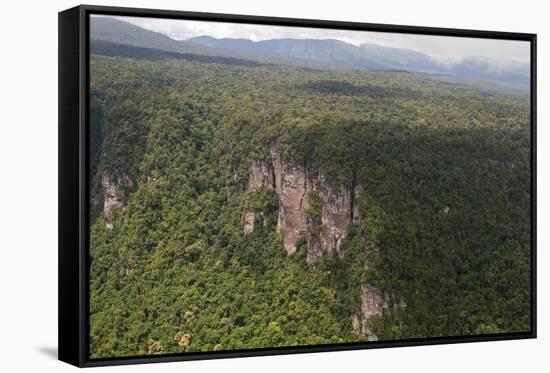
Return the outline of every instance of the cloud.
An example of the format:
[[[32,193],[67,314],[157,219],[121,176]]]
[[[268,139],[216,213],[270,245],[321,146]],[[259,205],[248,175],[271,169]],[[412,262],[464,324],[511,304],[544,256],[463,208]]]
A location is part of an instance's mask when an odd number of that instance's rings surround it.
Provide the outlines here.
[[[530,63],[530,42],[520,41],[427,35],[418,35],[399,33],[389,33],[362,31],[355,31],[298,27],[270,26],[262,25],[180,20],[138,17],[115,17],[147,29],[165,34],[174,39],[182,40],[201,35],[207,35],[218,38],[244,38],[256,41],[268,39],[293,38],[328,39],[337,39],[356,45],[370,43],[388,47],[410,49],[430,55],[442,63],[450,65],[472,57],[487,59],[503,66],[516,62]]]

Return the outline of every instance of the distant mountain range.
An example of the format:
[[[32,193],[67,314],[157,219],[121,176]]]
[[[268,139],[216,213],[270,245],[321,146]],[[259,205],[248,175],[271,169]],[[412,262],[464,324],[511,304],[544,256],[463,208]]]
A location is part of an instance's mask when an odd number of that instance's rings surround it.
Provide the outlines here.
[[[478,79],[525,85],[530,83],[530,64],[507,61],[498,61],[480,57],[472,57],[453,64],[443,64],[428,55],[408,49],[386,47],[373,44],[364,44],[357,46],[336,39],[277,39],[254,41],[248,39],[216,38],[204,35],[185,40],[175,40],[161,33],[147,30],[140,27],[117,19],[105,17],[94,17],[91,23],[91,39],[139,47],[157,49],[165,51],[254,60],[263,63],[274,63],[320,69],[352,69],[403,70],[433,74],[446,74],[473,79]]]
[[[165,51],[185,53],[212,54],[210,49],[191,42],[175,40],[161,33],[148,30],[124,21],[108,17],[93,17],[90,23],[90,39],[120,44],[161,50]]]
[[[231,51],[239,51],[266,56],[271,55],[278,55],[289,56],[302,59],[309,59],[357,68],[392,70],[398,69],[428,73],[441,73],[461,76],[470,78],[499,81],[518,84],[528,84],[530,73],[529,64],[508,61],[503,65],[498,61],[480,57],[472,57],[455,64],[446,65],[427,55],[413,50],[408,49],[385,47],[373,44],[364,44],[357,46],[338,40],[330,39],[321,40],[315,39],[274,39],[255,42],[247,39],[232,39],[228,38],[218,39],[208,36],[197,36],[187,41],[200,45]]]
[[[208,36],[200,36],[187,40],[193,43],[213,48],[234,51],[241,51],[250,54],[288,56],[303,59],[321,60],[331,63],[355,68],[378,69],[404,69],[408,68],[425,72],[442,72],[439,66],[428,56],[411,50],[383,47],[371,44],[364,44],[359,47],[334,39],[274,39],[255,42],[248,39],[218,39]]]

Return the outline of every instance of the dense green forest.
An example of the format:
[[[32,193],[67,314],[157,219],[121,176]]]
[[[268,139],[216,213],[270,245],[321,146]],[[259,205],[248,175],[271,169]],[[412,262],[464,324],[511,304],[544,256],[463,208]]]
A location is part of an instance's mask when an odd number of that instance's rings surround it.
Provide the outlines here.
[[[105,44],[90,59],[90,154],[91,209],[90,246],[90,349],[92,358],[366,341],[365,336],[352,331],[352,316],[361,312],[361,286],[367,282],[386,294],[389,307],[368,322],[379,340],[517,332],[530,329],[530,132],[529,97],[522,92],[490,85],[439,81],[426,75],[395,71],[327,71],[212,57],[197,57]],[[307,233],[299,240],[295,254],[287,255],[277,229],[278,200],[273,189],[248,190],[251,162],[269,159],[272,143],[280,145],[284,159],[313,171],[322,170],[331,186],[361,185],[359,204],[361,219],[349,224],[340,255],[325,253],[315,265],[306,263]],[[243,214],[249,210],[261,212],[264,219],[250,235],[243,232]],[[105,189],[116,188],[117,206],[105,214]],[[311,195],[310,212],[312,222],[320,208]]]

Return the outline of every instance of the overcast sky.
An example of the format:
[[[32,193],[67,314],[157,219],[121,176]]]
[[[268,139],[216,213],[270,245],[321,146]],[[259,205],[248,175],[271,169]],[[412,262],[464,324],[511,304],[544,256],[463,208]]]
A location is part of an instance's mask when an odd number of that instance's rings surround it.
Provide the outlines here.
[[[217,38],[244,38],[256,41],[268,39],[288,38],[337,39],[356,45],[364,43],[371,43],[383,46],[411,49],[427,54],[445,63],[454,63],[468,57],[483,57],[499,60],[502,64],[506,61],[529,62],[530,58],[529,42],[458,37],[451,37],[358,31],[353,31],[294,27],[272,26],[215,22],[195,21],[134,17],[115,17],[147,29],[165,34],[174,39],[181,40],[202,35],[207,35]]]

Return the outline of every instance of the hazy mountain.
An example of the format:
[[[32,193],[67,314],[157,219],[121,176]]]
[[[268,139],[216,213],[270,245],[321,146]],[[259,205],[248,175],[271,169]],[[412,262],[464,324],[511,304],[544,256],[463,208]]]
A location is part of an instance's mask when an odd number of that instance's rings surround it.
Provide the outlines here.
[[[418,71],[429,72],[444,72],[442,66],[429,56],[425,54],[409,49],[385,47],[373,44],[362,44],[359,48],[363,54],[383,64],[392,66],[395,68],[400,68]]]
[[[304,59],[325,61],[334,64],[342,65],[355,68],[386,69],[393,68],[394,66],[371,58],[365,54],[357,47],[339,40],[329,39],[274,39],[255,42],[247,39],[234,39],[228,38],[218,39],[208,36],[200,36],[187,40],[193,43],[225,50],[231,50],[264,55],[278,55]]]
[[[480,79],[519,84],[528,84],[530,75],[529,64],[493,60],[479,57],[472,57],[452,65],[445,65],[425,54],[410,49],[385,47],[373,44],[364,44],[357,46],[336,39],[274,39],[255,42],[249,39],[215,38],[208,36],[200,36],[185,40],[175,40],[161,33],[156,32],[110,17],[93,17],[91,24],[91,39],[143,48],[156,49],[165,51],[254,60],[263,63],[270,63],[320,69],[361,69],[404,70],[427,73],[448,74],[474,79]]]
[[[530,65],[525,63],[511,62],[506,62],[503,64],[499,61],[494,60],[482,57],[471,57],[451,66],[450,70],[453,74],[464,77],[498,81],[517,84],[528,84],[530,81]]]
[[[124,21],[110,17],[93,17],[90,23],[90,39],[92,40],[132,46],[142,48],[155,49],[172,52],[199,54],[210,56],[215,56],[232,58],[247,59],[262,63],[274,63],[285,65],[318,69],[334,69],[339,67],[324,61],[315,61],[311,59],[295,58],[283,55],[263,55],[252,51],[249,53],[243,49],[233,48],[218,48],[213,45],[209,45],[206,38],[204,43],[192,42],[185,40],[175,40],[161,33],[151,31]],[[243,38],[243,41],[252,42]]]
[[[124,21],[109,17],[93,17],[90,23],[90,39],[139,47],[150,48],[168,51],[186,53],[209,54],[207,55],[216,54],[216,52],[206,47],[186,41],[181,41],[175,40],[161,33],[148,30]]]
[[[429,56],[411,50],[403,49],[382,47],[374,44],[364,44],[359,47],[335,39],[274,39],[255,42],[247,39],[232,39],[228,38],[218,39],[208,36],[200,36],[187,40],[193,43],[226,50],[234,50],[265,55],[283,55],[297,58],[322,60],[336,64],[344,65],[356,68],[383,69],[389,69],[404,68],[422,71],[442,72],[441,68]]]
[[[364,44],[357,46],[333,39],[274,39],[255,42],[247,39],[235,39],[227,38],[217,39],[210,36],[199,36],[187,40],[199,45],[230,51],[236,51],[265,56],[290,56],[295,58],[315,60],[352,68],[383,69],[399,69],[420,72],[456,75],[471,78],[498,81],[517,84],[529,84],[529,64],[505,62],[476,57],[472,57],[455,64],[443,64],[428,55],[410,49],[385,47],[373,44]]]

